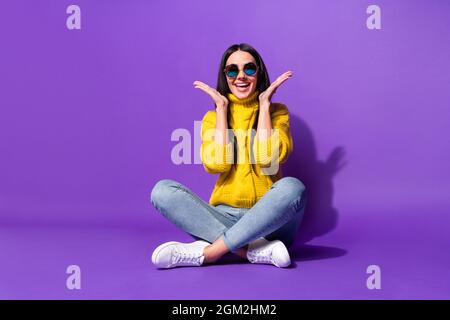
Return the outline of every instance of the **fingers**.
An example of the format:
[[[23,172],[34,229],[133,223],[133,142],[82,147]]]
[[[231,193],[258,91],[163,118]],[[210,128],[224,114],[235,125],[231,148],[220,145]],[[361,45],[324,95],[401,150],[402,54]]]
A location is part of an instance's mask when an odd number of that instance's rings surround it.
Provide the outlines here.
[[[215,89],[200,81],[194,81],[193,85],[195,86],[193,87],[200,89],[206,93],[213,99],[216,104],[220,102],[225,103],[227,102],[225,97],[224,97]]]
[[[199,85],[209,87],[208,85],[201,81],[194,81],[193,84],[195,86]]]
[[[293,75],[292,71],[287,71],[278,77],[269,87],[266,91],[270,97],[275,93],[278,87],[287,80]]]
[[[287,71],[277,78],[271,85],[272,86],[275,88],[279,87],[279,86],[291,77],[292,77],[293,74],[292,71]]]
[[[202,90],[208,94],[212,97],[215,95],[215,90],[206,84],[200,81],[194,81],[193,86],[194,84],[194,87]]]
[[[292,71],[287,71],[277,78],[260,96],[260,99],[268,101],[270,101],[273,95],[276,91],[279,86],[287,80],[293,75]]]
[[[207,91],[211,89],[208,85],[200,81],[194,81],[193,85],[194,85],[195,88],[199,88],[205,91]]]

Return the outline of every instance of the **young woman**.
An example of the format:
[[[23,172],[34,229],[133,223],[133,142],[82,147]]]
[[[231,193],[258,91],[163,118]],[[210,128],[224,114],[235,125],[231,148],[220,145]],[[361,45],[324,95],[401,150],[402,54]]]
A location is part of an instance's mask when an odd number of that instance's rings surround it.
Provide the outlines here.
[[[290,257],[287,249],[293,242],[304,213],[306,202],[305,185],[295,177],[283,177],[278,165],[285,162],[294,148],[289,126],[289,113],[285,105],[271,102],[271,98],[279,86],[292,76],[292,71],[285,72],[271,84],[265,64],[256,50],[247,44],[235,44],[228,48],[223,55],[219,68],[217,90],[200,81],[194,81],[194,86],[209,95],[215,103],[215,110],[207,112],[203,118],[201,132],[201,158],[206,172],[219,175],[208,204],[185,186],[173,180],[165,179],[158,181],[151,191],[151,202],[158,211],[180,228],[198,240],[191,243],[167,242],[157,246],[152,255],[152,262],[159,268],[170,268],[182,266],[199,266],[215,262],[227,252],[232,252],[253,263],[273,264],[278,267],[290,266]]]

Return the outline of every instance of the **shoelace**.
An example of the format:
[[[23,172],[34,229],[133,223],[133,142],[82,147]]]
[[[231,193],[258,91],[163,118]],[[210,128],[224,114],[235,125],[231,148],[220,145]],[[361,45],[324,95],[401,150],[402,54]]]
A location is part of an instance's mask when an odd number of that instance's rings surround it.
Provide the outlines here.
[[[268,249],[256,250],[251,250],[249,253],[250,258],[255,262],[272,262],[272,248],[266,248]]]
[[[196,264],[200,264],[200,259],[202,255],[202,253],[195,253],[186,249],[185,246],[181,245],[177,245],[173,250],[172,261],[172,263],[181,263]]]

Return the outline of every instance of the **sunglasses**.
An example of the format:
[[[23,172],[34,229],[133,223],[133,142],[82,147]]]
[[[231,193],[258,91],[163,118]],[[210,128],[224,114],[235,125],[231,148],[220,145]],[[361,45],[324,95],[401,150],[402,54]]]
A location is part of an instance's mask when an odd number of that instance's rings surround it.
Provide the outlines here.
[[[239,67],[235,64],[230,64],[225,67],[224,70],[225,73],[228,78],[235,78],[238,76],[239,72]],[[251,62],[244,65],[243,72],[248,76],[255,76],[257,72],[258,68],[258,66],[254,63]]]

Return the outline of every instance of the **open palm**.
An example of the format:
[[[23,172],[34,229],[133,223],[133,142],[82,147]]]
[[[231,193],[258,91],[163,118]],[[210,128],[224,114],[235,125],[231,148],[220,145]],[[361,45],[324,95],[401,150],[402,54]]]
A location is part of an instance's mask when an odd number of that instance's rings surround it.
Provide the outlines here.
[[[200,89],[205,92],[212,98],[214,102],[217,107],[227,107],[228,105],[228,99],[221,94],[215,89],[204,83],[200,81],[194,81],[194,87]]]
[[[287,71],[280,76],[264,91],[259,95],[259,98],[260,106],[269,106],[270,104],[271,99],[273,95],[276,91],[278,87],[291,77],[293,75],[292,71]]]

